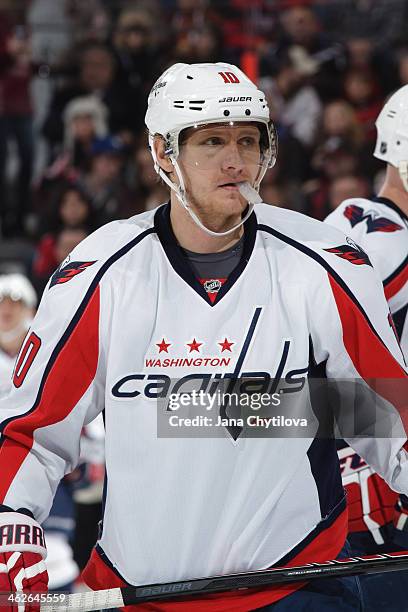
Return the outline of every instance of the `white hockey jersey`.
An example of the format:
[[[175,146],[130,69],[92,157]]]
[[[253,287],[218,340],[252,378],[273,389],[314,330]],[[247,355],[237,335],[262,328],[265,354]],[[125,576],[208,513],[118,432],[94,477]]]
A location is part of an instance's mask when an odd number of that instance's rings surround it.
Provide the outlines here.
[[[340,229],[352,238],[367,252],[383,283],[385,294],[389,304],[406,362],[408,361],[408,218],[393,202],[386,198],[378,197],[371,200],[359,198],[347,199],[326,218],[325,222]],[[349,528],[351,532],[370,531],[375,542],[380,546],[385,542],[379,528],[396,519],[401,530],[408,521],[408,514],[404,512],[397,516],[395,510],[397,497],[386,484],[349,446],[339,451],[343,479],[343,483],[348,491],[349,513]]]
[[[8,392],[12,383],[11,382],[15,359],[10,356],[2,350],[0,348],[0,397],[6,396]]]
[[[347,528],[344,497],[334,440],[305,437],[242,437],[224,427],[219,437],[158,437],[158,398],[170,393],[186,377],[197,379],[204,386],[224,378],[258,378],[270,385],[276,377],[295,387],[315,364],[320,364],[329,378],[359,378],[372,399],[372,379],[393,378],[407,381],[401,353],[390,323],[382,288],[365,253],[338,230],[294,212],[259,204],[246,223],[243,259],[219,291],[213,303],[183,257],[170,227],[169,204],[152,211],[104,226],[81,243],[49,281],[32,328],[16,364],[13,390],[0,412],[3,420],[0,453],[0,503],[13,509],[25,507],[41,522],[47,514],[59,479],[77,464],[81,428],[104,410],[106,437],[106,485],[102,536],[83,576],[92,588],[161,582],[265,568],[274,564],[322,561],[337,555],[343,545]],[[397,491],[408,493],[407,425],[401,399],[388,391],[379,399],[398,415],[398,436],[379,439],[357,439],[349,441]],[[301,585],[220,595],[198,602],[158,605],[155,610],[250,610],[278,599]]]
[[[338,228],[357,242],[368,254],[384,285],[384,291],[392,313],[406,360],[408,361],[408,318],[407,314],[408,304],[408,216],[390,200],[386,198],[378,197],[371,200],[356,198],[346,200],[327,217],[325,222]]]

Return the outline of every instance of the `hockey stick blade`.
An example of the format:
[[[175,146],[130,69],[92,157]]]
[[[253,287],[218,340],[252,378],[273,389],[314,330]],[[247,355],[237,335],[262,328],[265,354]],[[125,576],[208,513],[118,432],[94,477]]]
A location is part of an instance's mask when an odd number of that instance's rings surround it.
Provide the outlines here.
[[[134,587],[130,586],[97,591],[92,591],[68,595],[64,603],[41,605],[41,612],[88,612],[127,605],[136,605],[145,602],[195,596],[196,597],[217,592],[271,586],[326,577],[335,577],[378,573],[408,569],[408,550],[403,552],[387,553],[363,557],[352,557],[347,559],[327,561],[322,563],[312,563],[300,566],[276,568],[219,576],[167,583],[138,586]]]

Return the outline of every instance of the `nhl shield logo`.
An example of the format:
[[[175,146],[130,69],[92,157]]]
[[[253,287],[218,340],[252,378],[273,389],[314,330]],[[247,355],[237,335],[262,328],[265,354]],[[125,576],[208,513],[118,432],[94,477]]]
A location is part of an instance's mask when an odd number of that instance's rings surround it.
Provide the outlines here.
[[[211,292],[212,293],[218,292],[220,289],[222,285],[221,281],[218,279],[211,279],[213,280],[208,280],[204,282],[204,288],[207,293]]]

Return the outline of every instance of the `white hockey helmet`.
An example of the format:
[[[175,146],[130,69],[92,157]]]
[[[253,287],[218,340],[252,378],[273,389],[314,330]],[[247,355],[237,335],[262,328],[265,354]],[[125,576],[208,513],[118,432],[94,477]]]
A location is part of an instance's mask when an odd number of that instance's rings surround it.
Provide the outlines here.
[[[377,139],[374,154],[375,157],[392,165],[398,169],[402,181],[406,190],[408,191],[408,85],[405,85],[395,92],[388,100],[381,111],[376,121],[377,135]]]
[[[166,70],[155,83],[149,95],[145,120],[149,133],[149,143],[156,171],[175,193],[178,199],[199,226],[211,235],[224,235],[232,232],[248,218],[253,208],[253,203],[249,202],[249,210],[240,223],[226,232],[214,232],[203,226],[187,202],[183,178],[178,163],[180,133],[187,128],[198,127],[213,123],[233,125],[237,122],[255,122],[261,126],[261,156],[258,173],[253,186],[246,185],[246,194],[251,193],[253,201],[260,201],[257,192],[267,169],[275,164],[277,152],[277,141],[275,129],[270,119],[269,110],[264,93],[236,66],[225,63],[211,63],[191,64],[177,63]],[[175,185],[159,166],[153,145],[154,139],[159,134],[165,141],[166,152],[171,160],[179,180],[179,186]]]
[[[35,308],[37,301],[37,297],[34,289],[31,283],[24,275],[17,273],[9,274],[0,275],[0,300],[5,297],[9,297],[14,301],[20,301],[30,308]]]

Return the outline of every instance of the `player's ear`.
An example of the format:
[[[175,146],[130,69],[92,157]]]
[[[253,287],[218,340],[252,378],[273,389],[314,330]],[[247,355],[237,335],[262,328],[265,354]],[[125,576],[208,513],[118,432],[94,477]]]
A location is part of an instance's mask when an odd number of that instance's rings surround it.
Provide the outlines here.
[[[165,152],[165,143],[164,139],[159,136],[154,138],[153,145],[155,152],[157,161],[162,169],[167,173],[171,173],[173,170],[173,165],[169,157]]]

